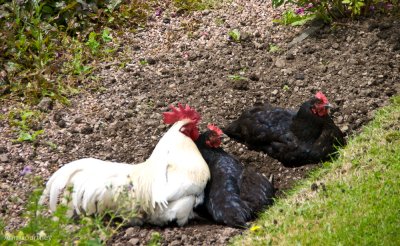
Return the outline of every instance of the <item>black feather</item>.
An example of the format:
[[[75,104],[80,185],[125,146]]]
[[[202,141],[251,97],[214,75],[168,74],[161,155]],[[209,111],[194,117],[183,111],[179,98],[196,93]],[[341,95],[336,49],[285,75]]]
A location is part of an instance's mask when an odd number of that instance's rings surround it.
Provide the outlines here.
[[[202,216],[210,218],[219,223],[228,225],[234,227],[244,227],[248,221],[252,219],[258,212],[267,206],[273,203],[274,189],[269,181],[262,175],[250,170],[246,170],[237,158],[227,153],[221,148],[213,148],[208,146],[206,142],[213,133],[211,130],[201,134],[196,144],[209,167],[211,174],[211,178],[205,189],[205,202],[194,210]]]
[[[336,151],[336,146],[341,146],[345,145],[344,135],[334,123],[329,115],[321,117],[312,113],[311,108],[317,99],[313,98],[303,103],[297,113],[292,111],[272,106],[268,104],[261,106],[256,106],[243,112],[239,118],[223,129],[227,135],[245,144],[251,149],[262,151],[281,162],[286,166],[300,166],[305,164],[328,160]]]

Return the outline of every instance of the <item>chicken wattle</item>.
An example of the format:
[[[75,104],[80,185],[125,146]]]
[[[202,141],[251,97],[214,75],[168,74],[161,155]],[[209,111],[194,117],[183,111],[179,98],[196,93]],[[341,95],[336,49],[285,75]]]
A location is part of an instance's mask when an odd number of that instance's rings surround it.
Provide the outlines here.
[[[222,131],[217,127],[213,125],[208,125],[209,130],[201,134],[196,143],[201,153],[209,166],[211,174],[211,178],[206,187],[204,203],[199,206],[195,210],[199,215],[210,218],[216,222],[234,227],[241,227],[246,226],[247,222],[255,217],[255,215],[263,209],[272,204],[275,191],[271,181],[259,173],[244,167],[237,158],[227,153],[220,147]]]
[[[325,95],[321,92],[317,92],[315,96],[302,104],[297,112],[276,107],[266,104],[245,110],[238,119],[226,127],[223,131],[230,137],[244,143],[251,149],[262,151],[281,162],[286,166],[299,166],[310,163],[315,163],[321,161],[329,160],[336,151],[338,146],[345,145],[344,135],[341,131],[334,123],[329,114],[330,105]]]
[[[182,227],[193,215],[193,208],[203,201],[204,189],[210,177],[209,169],[206,163],[194,142],[199,136],[197,125],[200,119],[200,115],[188,106],[184,107],[180,103],[178,108],[170,106],[173,111],[164,113],[164,123],[173,125],[161,138],[150,156],[145,162],[135,165],[105,161],[92,158],[88,158],[77,160],[63,166],[50,177],[42,196],[41,203],[48,197],[50,209],[54,211],[59,203],[64,202],[69,208],[69,214],[84,214],[88,215],[106,212],[114,212],[120,215],[128,214],[130,211],[134,211],[129,219],[136,224],[148,223],[158,225],[164,225],[175,220]],[[69,199],[64,199],[70,185],[72,189]]]

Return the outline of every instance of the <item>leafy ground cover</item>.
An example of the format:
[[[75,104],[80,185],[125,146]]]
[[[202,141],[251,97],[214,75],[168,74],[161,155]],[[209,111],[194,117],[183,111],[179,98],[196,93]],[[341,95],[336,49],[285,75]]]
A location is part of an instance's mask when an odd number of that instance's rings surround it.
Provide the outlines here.
[[[392,98],[391,105],[378,111],[373,121],[363,128],[362,134],[350,139],[348,146],[340,151],[340,158],[336,161],[324,163],[324,166],[315,171],[310,178],[306,179],[297,187],[293,189],[287,197],[277,201],[276,205],[264,213],[245,236],[236,241],[235,245],[318,245],[322,244],[333,245],[398,245],[400,241],[399,231],[400,227],[399,209],[400,203],[400,187],[398,183],[400,175],[400,96]]]

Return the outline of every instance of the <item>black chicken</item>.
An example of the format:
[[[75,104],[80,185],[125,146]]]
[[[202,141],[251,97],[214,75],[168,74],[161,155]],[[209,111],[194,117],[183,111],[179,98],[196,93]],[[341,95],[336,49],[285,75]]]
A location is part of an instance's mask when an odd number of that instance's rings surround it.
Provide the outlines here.
[[[195,142],[202,155],[209,167],[211,174],[211,178],[206,185],[204,203],[195,209],[198,214],[204,217],[208,217],[219,223],[234,227],[244,227],[248,221],[252,219],[261,210],[267,206],[272,204],[275,191],[271,182],[264,176],[249,169],[245,169],[238,159],[227,153],[220,147],[222,131],[217,127],[213,125],[208,125],[209,130],[201,134]]]
[[[240,117],[225,128],[224,131],[228,136],[246,144],[251,149],[260,150],[283,163],[286,166],[294,167],[316,162],[328,160],[336,151],[335,146],[341,146],[345,145],[344,135],[334,123],[329,114],[329,109],[331,106],[325,96],[322,92],[317,92],[313,98],[303,103],[297,113],[295,112],[272,106],[268,104],[261,106],[256,106],[248,110],[245,110]]]

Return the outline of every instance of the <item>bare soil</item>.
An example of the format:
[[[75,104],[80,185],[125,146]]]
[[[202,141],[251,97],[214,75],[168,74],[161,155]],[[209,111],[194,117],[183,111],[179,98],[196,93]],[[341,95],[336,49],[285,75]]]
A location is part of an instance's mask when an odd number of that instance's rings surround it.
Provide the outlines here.
[[[71,105],[67,107],[55,102],[52,107],[43,103],[37,108],[47,112],[46,117],[33,128],[46,130],[37,143],[14,143],[17,134],[12,126],[5,120],[0,121],[0,195],[0,215],[5,221],[8,229],[15,229],[23,223],[21,216],[31,188],[26,177],[20,174],[24,167],[30,166],[34,175],[42,176],[46,180],[53,172],[70,161],[85,157],[94,157],[107,160],[131,163],[139,163],[147,158],[158,140],[168,128],[163,124],[161,114],[166,111],[169,104],[186,103],[198,110],[202,116],[201,129],[205,129],[206,123],[214,123],[222,127],[238,117],[241,111],[257,102],[268,102],[282,107],[296,108],[318,90],[322,90],[336,107],[333,113],[334,122],[349,136],[355,134],[372,118],[376,109],[388,103],[391,96],[400,93],[400,21],[390,17],[355,20],[321,27],[306,39],[294,44],[290,44],[293,39],[300,36],[308,27],[283,27],[272,23],[272,19],[279,17],[282,9],[272,9],[270,2],[252,0],[248,1],[235,1],[219,9],[183,15],[166,10],[159,16],[154,15],[149,20],[147,27],[135,33],[125,32],[121,41],[119,59],[111,63],[104,63],[94,75],[91,85],[82,85],[80,93],[71,99]],[[201,220],[194,220],[184,227],[172,227],[160,228],[151,226],[124,228],[107,243],[111,245],[145,245],[151,237],[152,231],[161,233],[163,245],[226,245],[229,239],[244,231]],[[248,150],[245,146],[228,139],[222,144],[225,150],[239,158],[245,166],[251,167],[268,176],[274,174],[279,196],[320,164],[316,163],[297,168],[286,168],[277,161],[262,153]],[[228,39],[227,32],[237,28],[241,33],[241,42],[235,42]],[[6,102],[1,108],[1,113],[6,114],[20,106],[12,102]],[[279,46],[278,52],[270,52],[270,45]],[[139,64],[144,58],[148,64]]]

